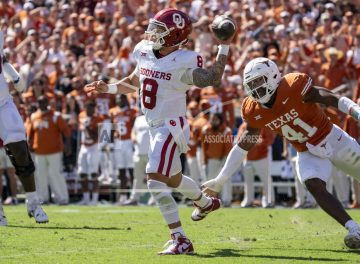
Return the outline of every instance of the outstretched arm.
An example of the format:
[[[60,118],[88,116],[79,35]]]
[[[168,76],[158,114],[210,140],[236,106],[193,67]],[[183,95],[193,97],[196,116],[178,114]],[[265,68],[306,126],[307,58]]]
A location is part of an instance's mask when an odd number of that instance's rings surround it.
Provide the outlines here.
[[[246,157],[247,153],[260,139],[259,134],[260,136],[260,129],[253,128],[247,127],[247,130],[241,135],[237,144],[233,146],[227,157],[226,161],[222,169],[217,177],[204,183],[201,188],[204,188],[204,192],[212,196],[216,196],[221,190],[223,185],[239,168]]]
[[[316,86],[313,86],[309,91],[304,97],[304,103],[318,103],[337,108],[341,111],[352,116],[356,120],[360,121],[360,106],[347,97],[341,97],[340,95],[336,94],[325,88]]]
[[[224,41],[217,38],[215,34],[213,35],[217,40],[219,44],[218,49],[219,47],[218,53],[216,59],[214,63],[210,68],[206,69],[200,68],[196,68],[192,73],[193,80],[193,84],[198,87],[217,86],[221,83],[221,79],[224,71],[225,66],[228,60],[228,55],[230,46],[229,46],[234,36],[233,34],[229,39]]]
[[[219,52],[221,52],[221,48],[220,48],[214,64],[209,68],[208,69],[198,68],[193,71],[193,84],[197,86],[198,87],[217,86],[220,84],[223,73],[228,60],[227,55],[228,54],[223,54]]]
[[[138,90],[140,85],[139,79],[137,75],[136,76],[135,71],[133,73],[121,80],[116,83],[110,84],[109,85],[102,81],[96,81],[86,85],[84,89],[86,93],[90,94],[99,93],[126,94],[134,92]]]

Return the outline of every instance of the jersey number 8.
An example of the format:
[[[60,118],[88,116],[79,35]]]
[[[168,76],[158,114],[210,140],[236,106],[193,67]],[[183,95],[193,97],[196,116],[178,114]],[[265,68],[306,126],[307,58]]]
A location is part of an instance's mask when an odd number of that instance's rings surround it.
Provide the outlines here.
[[[147,78],[145,78],[143,82],[142,93],[142,100],[143,104],[146,109],[153,109],[156,105],[156,101],[157,97],[156,96],[158,88],[158,84],[156,80]]]

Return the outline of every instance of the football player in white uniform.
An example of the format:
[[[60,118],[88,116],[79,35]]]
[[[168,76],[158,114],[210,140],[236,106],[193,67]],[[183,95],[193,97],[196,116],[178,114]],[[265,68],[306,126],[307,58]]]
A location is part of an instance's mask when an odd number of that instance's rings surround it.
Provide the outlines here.
[[[134,92],[134,87],[140,87],[141,107],[150,128],[150,137],[149,160],[146,170],[148,177],[147,185],[155,200],[171,232],[171,238],[169,246],[158,254],[182,254],[194,252],[192,243],[186,236],[182,228],[176,203],[171,195],[171,187],[175,189],[186,197],[194,201],[195,209],[191,217],[195,221],[201,220],[209,213],[220,207],[220,200],[202,195],[200,188],[190,177],[182,175],[181,169],[180,154],[188,151],[189,129],[185,116],[186,112],[186,92],[191,86],[195,85],[199,87],[216,86],[220,83],[224,68],[227,62],[227,57],[232,36],[226,41],[217,40],[220,44],[216,60],[210,68],[202,70],[203,60],[199,53],[179,48],[186,43],[192,27],[189,17],[184,13],[175,9],[164,9],[156,14],[150,21],[146,34],[147,38],[136,45],[133,53],[137,63],[135,71],[127,77],[116,83],[108,85],[101,81],[94,82],[84,87],[87,93],[118,93],[125,94]]]
[[[19,92],[23,92],[25,89],[25,85],[19,74],[10,63],[8,63],[2,54],[3,50],[3,33],[0,31],[0,138],[3,140],[6,152],[16,170],[16,174],[20,180],[25,191],[27,202],[27,209],[29,217],[34,217],[37,223],[44,223],[48,222],[48,217],[41,207],[39,199],[36,192],[34,175],[35,167],[31,157],[26,139],[24,124],[19,112],[14,103],[12,97],[9,92],[9,88],[7,83],[5,77],[13,82],[15,89]],[[0,226],[8,225],[0,202]]]

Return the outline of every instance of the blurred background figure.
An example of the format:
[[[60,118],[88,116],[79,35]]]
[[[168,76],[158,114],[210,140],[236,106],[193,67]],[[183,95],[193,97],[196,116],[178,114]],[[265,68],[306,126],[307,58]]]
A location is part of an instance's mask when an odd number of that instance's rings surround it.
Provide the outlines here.
[[[218,174],[224,163],[226,158],[232,147],[232,135],[231,130],[224,122],[224,116],[220,113],[211,114],[209,122],[202,130],[201,137],[203,157],[203,163],[205,166],[207,174],[207,179],[214,179]],[[228,207],[231,205],[232,199],[232,183],[230,179],[225,185],[221,193],[221,199],[223,203],[223,206]]]
[[[120,181],[120,196],[118,202],[119,205],[123,204],[128,198],[128,193],[124,190],[130,188],[134,178],[134,168],[133,155],[134,157],[133,143],[131,139],[131,133],[134,123],[136,116],[136,110],[130,107],[128,99],[126,95],[116,95],[116,102],[117,106],[110,109],[110,115],[114,129],[114,157],[115,167],[118,174],[118,178]]]
[[[79,121],[81,137],[81,146],[78,157],[78,173],[80,177],[80,181],[82,186],[83,197],[79,204],[80,205],[97,205],[99,196],[99,190],[98,179],[100,152],[98,144],[99,140],[99,133],[103,119],[96,114],[96,104],[92,101],[88,101],[85,105],[85,111],[81,112],[79,116]],[[90,201],[90,190],[92,194],[92,197]]]
[[[18,204],[17,197],[16,198],[17,192],[17,179],[15,175],[15,169],[5,151],[2,140],[0,140],[0,193],[0,201],[3,194],[3,177],[5,172],[8,178],[8,195],[6,199],[4,200],[3,204],[6,205],[14,205]]]
[[[70,130],[61,115],[61,113],[53,111],[49,106],[49,102],[46,96],[40,96],[37,101],[39,106],[39,109],[31,115],[27,130],[30,146],[34,153],[36,169],[35,178],[36,187],[39,198],[45,203],[49,203],[50,200],[49,191],[54,194],[54,202],[60,205],[66,205],[69,201],[69,197],[65,179],[62,173],[63,169],[62,162],[63,151],[64,149],[63,136],[65,139],[65,153],[71,152],[70,141]],[[46,145],[42,143],[46,141]]]
[[[133,156],[134,168],[134,176],[132,184],[132,191],[129,199],[122,203],[122,205],[136,205],[139,203],[141,195],[143,194],[143,190],[147,190],[146,181],[146,176],[145,171],[148,160],[148,149],[150,142],[149,132],[149,128],[144,116],[142,114],[136,117],[132,131],[131,138],[134,145],[134,152]]]
[[[274,196],[272,188],[271,169],[271,153],[269,152],[269,148],[273,144],[275,137],[273,133],[267,129],[262,129],[259,139],[251,139],[253,140],[257,140],[257,143],[252,150],[248,152],[246,160],[244,163],[244,198],[241,203],[241,207],[251,207],[253,204],[255,196],[254,193],[254,179],[256,175],[259,177],[263,184],[262,189],[261,206],[264,208],[274,206]],[[238,133],[239,137],[247,128],[247,124],[244,122],[239,128]]]

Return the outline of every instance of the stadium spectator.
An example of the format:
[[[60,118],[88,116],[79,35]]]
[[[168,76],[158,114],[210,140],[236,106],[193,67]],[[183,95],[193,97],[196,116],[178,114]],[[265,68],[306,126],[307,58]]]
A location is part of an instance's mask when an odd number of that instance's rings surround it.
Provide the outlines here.
[[[15,205],[18,203],[16,195],[17,193],[17,179],[15,175],[15,169],[5,151],[2,140],[0,140],[0,201],[3,194],[3,175],[5,171],[8,177],[8,188],[9,194],[5,201],[4,200],[4,205],[9,205],[13,204]]]
[[[134,145],[134,153],[133,157],[134,165],[134,178],[132,184],[132,190],[131,195],[129,199],[122,203],[122,205],[138,205],[142,191],[146,189],[145,179],[145,171],[148,160],[148,147],[150,143],[149,131],[149,127],[145,119],[145,115],[140,115],[135,119],[131,137]]]
[[[79,205],[86,205],[90,204],[95,205],[98,203],[99,194],[98,177],[99,166],[100,152],[98,144],[99,140],[99,131],[101,127],[102,118],[96,114],[96,104],[92,101],[88,101],[85,105],[85,110],[79,114],[79,127],[81,135],[81,147],[78,156],[78,172],[82,186],[83,198],[79,203]],[[90,201],[90,189],[92,193],[92,197]]]
[[[136,110],[130,107],[129,102],[126,95],[116,95],[116,103],[117,105],[109,110],[111,121],[114,127],[114,159],[116,166],[115,166],[120,183],[120,189],[123,190],[127,189],[132,184],[134,177],[134,166],[133,157],[134,153],[133,148],[134,147],[131,138],[131,133],[134,123],[136,116]],[[118,203],[121,205],[126,201],[128,197],[126,191],[121,191]]]
[[[37,103],[38,101],[39,109],[31,115],[29,125],[27,128],[28,139],[31,147],[34,153],[36,167],[35,178],[36,187],[39,198],[45,203],[50,202],[49,192],[49,188],[54,195],[54,199],[57,204],[62,205],[68,204],[69,201],[69,197],[65,179],[62,173],[62,156],[64,148],[63,137],[65,137],[65,152],[67,155],[69,151],[71,151],[69,138],[70,134],[70,130],[59,112],[55,112],[49,108],[49,102],[46,96],[43,95],[38,97]]]
[[[210,117],[209,124],[203,127],[201,134],[201,142],[203,163],[206,167],[207,180],[214,179],[217,175],[222,167],[226,158],[232,147],[232,136],[231,130],[226,124],[224,120],[223,114],[219,113],[213,113]],[[232,201],[232,184],[230,180],[226,186],[225,184],[222,193],[222,201],[224,206],[230,206]]]
[[[199,143],[199,139],[201,130],[194,127],[194,123],[198,117],[200,113],[199,110],[199,106],[197,102],[193,101],[188,104],[187,110],[188,108],[188,115],[187,117],[190,129],[190,136],[189,145],[190,149],[186,154],[187,163],[189,168],[189,172],[192,179],[198,183],[201,183],[201,176],[199,163],[197,158],[197,154]]]
[[[272,181],[270,172],[271,164],[271,156],[269,152],[269,147],[273,144],[275,137],[271,131],[267,129],[262,129],[260,136],[257,143],[253,149],[248,152],[246,159],[244,163],[244,198],[241,203],[241,207],[252,207],[254,200],[254,188],[253,184],[255,176],[257,175],[263,183],[262,190],[261,206],[264,208],[274,206],[274,202],[272,187]],[[238,132],[238,136],[241,136],[247,128],[247,124],[244,122],[239,128]]]

